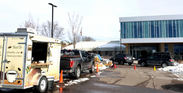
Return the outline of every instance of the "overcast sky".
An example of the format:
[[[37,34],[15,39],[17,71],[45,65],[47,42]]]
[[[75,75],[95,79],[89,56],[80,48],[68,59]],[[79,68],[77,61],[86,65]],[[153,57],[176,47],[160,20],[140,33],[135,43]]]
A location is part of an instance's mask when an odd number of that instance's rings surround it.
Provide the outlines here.
[[[41,24],[47,21],[47,20],[51,21],[51,10],[51,6],[47,3],[52,3],[58,6],[57,8],[54,8],[54,21],[58,21],[60,25],[64,28],[65,36],[66,41],[67,40],[68,22],[68,16],[67,14],[68,12],[72,14],[74,12],[79,15],[84,17],[83,18],[82,24],[83,32],[83,36],[89,36],[94,38],[95,40],[100,41],[119,40],[119,29],[120,31],[119,17],[145,16],[158,15],[168,15],[183,14],[183,0],[0,0],[0,32],[10,31],[14,31],[21,25],[22,25],[25,20],[28,20],[28,15],[31,14],[35,21],[39,20],[39,24]]]

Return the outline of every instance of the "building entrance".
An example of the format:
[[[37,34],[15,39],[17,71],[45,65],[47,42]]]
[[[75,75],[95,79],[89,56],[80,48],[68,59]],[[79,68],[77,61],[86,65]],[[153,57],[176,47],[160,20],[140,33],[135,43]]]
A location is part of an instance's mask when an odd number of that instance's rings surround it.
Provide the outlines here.
[[[145,58],[151,55],[152,55],[152,54],[154,50],[146,50],[134,49],[132,53],[133,57],[137,58],[135,59],[141,58]]]
[[[130,48],[130,54],[134,57],[136,58],[134,59],[145,58],[149,56],[153,54],[152,53],[159,51],[158,50],[158,45],[154,44],[156,45],[131,45]]]

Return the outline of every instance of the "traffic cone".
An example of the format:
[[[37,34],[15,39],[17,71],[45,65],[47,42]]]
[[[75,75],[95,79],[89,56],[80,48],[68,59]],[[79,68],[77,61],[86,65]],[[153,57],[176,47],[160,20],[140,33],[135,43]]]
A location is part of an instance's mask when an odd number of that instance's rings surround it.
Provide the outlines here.
[[[61,91],[58,93],[62,93],[63,91],[63,89],[62,88],[58,89]]]
[[[99,70],[98,65],[97,63],[97,69],[96,71],[98,74]]]
[[[61,70],[60,76],[59,83],[63,83],[63,70]]]
[[[115,63],[114,65],[114,69],[118,68],[117,67]]]
[[[134,65],[134,70],[136,70],[136,65]]]
[[[156,71],[156,67],[154,65],[154,71]]]

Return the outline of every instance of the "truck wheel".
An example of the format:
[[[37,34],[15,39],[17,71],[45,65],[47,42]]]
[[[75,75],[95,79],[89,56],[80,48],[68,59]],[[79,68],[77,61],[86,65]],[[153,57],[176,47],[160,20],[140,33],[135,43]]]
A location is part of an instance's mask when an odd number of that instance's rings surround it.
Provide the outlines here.
[[[123,63],[122,59],[119,63],[119,64],[124,65],[124,61]]]
[[[130,65],[132,65],[132,63],[127,63]]]
[[[161,65],[163,68],[169,65],[166,64],[168,63],[163,62],[165,63],[161,63],[163,64]]]
[[[90,73],[93,73],[95,69],[95,68],[94,64],[93,64],[90,70]]]
[[[43,78],[42,76],[39,82],[39,84],[40,85],[36,86],[36,91],[41,93],[46,91],[47,87],[47,81],[46,77],[43,76]]]
[[[140,64],[143,68],[146,64],[145,62],[141,62]]]
[[[81,70],[79,66],[78,65],[75,71],[75,78],[79,79],[77,78],[79,78],[81,74]]]

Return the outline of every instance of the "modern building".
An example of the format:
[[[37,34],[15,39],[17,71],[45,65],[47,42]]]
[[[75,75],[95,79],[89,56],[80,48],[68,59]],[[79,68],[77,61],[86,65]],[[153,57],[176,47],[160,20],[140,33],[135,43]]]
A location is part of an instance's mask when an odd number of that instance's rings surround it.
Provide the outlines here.
[[[102,56],[113,56],[118,53],[120,52],[120,50],[123,52],[126,50],[124,45],[120,45],[119,41],[82,41],[84,42],[80,42],[76,43],[75,49],[79,49],[88,51],[94,53],[100,54]],[[73,45],[69,45],[69,46],[63,48],[66,49],[73,49]]]
[[[120,40],[122,44],[124,44],[126,47],[126,53],[128,53],[132,55],[136,58],[140,58],[149,56],[150,55],[154,52],[170,52],[171,54],[174,58],[177,57],[181,59],[182,59],[183,53],[183,15],[161,15],[159,16],[148,16],[128,17],[120,17],[119,20],[120,24],[121,40]]]

